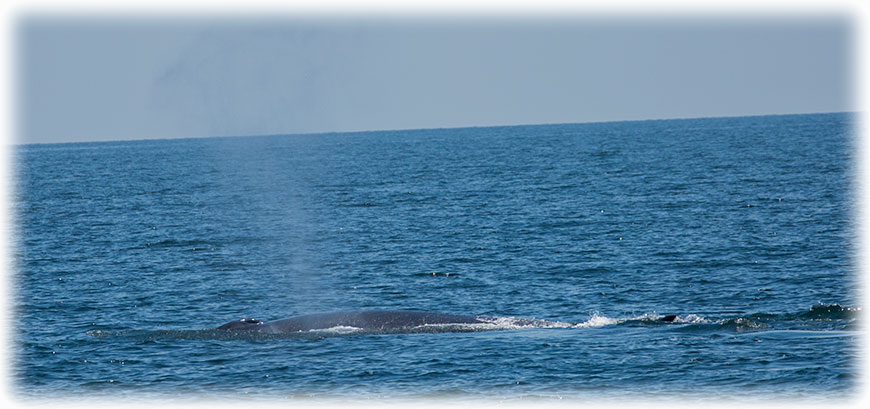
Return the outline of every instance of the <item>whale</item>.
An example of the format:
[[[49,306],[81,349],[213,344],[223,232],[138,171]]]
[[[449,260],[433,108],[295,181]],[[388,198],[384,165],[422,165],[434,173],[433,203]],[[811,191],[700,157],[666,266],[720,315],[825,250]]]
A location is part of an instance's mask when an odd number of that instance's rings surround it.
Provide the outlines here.
[[[239,333],[283,334],[300,333],[310,331],[333,329],[341,327],[372,333],[466,331],[471,330],[486,330],[481,327],[468,327],[467,324],[494,324],[498,319],[494,317],[415,311],[379,311],[352,311],[312,314],[271,321],[264,321],[253,318],[244,318],[229,322],[214,329],[217,330]],[[521,327],[535,327],[554,323],[532,319],[512,319],[513,325]],[[666,315],[655,320],[661,322],[672,323],[676,321],[677,315]]]
[[[268,334],[284,334],[341,327],[351,327],[369,331],[397,331],[408,330],[429,325],[444,325],[481,324],[491,322],[480,316],[416,311],[350,311],[346,312],[321,313],[306,315],[271,321],[263,321],[252,318],[243,318],[239,320],[229,322],[216,328],[216,330],[236,332],[250,332]]]

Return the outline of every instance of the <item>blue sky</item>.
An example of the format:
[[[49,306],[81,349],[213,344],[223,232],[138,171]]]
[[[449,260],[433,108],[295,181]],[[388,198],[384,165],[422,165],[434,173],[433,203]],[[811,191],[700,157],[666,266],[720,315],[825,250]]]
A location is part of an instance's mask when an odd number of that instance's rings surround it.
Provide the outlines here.
[[[233,19],[229,18],[109,17],[91,18],[31,16],[19,19],[16,29],[17,143],[31,143],[425,128],[846,111],[854,110],[854,22],[842,16],[764,17],[599,17],[576,15],[560,18],[447,18],[394,17],[390,18],[300,18],[288,14],[282,17]]]

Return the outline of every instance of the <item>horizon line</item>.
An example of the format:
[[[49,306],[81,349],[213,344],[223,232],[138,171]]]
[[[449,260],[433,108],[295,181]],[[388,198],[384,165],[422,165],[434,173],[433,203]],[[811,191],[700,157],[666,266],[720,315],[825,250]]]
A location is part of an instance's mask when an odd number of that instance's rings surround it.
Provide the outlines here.
[[[139,142],[148,141],[182,140],[220,138],[245,138],[277,136],[306,136],[348,134],[357,134],[379,132],[395,132],[468,129],[535,126],[572,125],[584,125],[631,122],[672,121],[703,119],[745,118],[758,117],[808,115],[841,114],[859,114],[860,110],[852,111],[831,111],[740,115],[674,117],[662,118],[628,119],[573,122],[555,122],[533,123],[488,125],[454,126],[411,128],[377,129],[359,130],[320,131],[310,132],[270,133],[239,135],[180,136],[174,137],[152,137],[125,139],[89,140],[54,142],[38,142],[20,143],[14,142],[8,145],[14,147],[37,145],[49,145],[95,143]]]

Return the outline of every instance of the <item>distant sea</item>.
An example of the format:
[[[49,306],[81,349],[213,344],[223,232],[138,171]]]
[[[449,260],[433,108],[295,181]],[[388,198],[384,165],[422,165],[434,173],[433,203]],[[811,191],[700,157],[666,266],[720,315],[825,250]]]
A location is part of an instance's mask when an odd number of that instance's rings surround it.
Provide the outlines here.
[[[859,371],[858,318],[862,297],[855,259],[855,146],[852,113],[192,139],[26,145],[14,147],[14,167],[13,392],[22,399],[184,399],[222,396],[257,399],[441,399],[617,401],[671,399],[828,402],[855,396]],[[361,333],[339,328],[276,336],[225,336],[211,328],[244,317],[274,320],[302,314],[354,310],[411,310],[497,317],[501,324],[482,328]]]

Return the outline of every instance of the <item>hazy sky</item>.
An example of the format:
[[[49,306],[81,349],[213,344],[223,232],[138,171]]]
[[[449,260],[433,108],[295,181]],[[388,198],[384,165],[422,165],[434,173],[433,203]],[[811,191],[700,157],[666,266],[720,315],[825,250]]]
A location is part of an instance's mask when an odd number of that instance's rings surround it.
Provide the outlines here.
[[[24,17],[17,22],[17,143],[158,138],[603,121],[662,118],[846,111],[855,109],[853,23],[846,18],[738,18],[680,17],[599,18],[578,16],[559,19],[413,18],[304,19],[300,18],[243,19],[102,18],[98,19]]]

